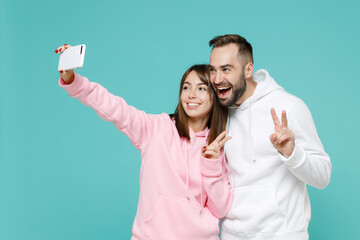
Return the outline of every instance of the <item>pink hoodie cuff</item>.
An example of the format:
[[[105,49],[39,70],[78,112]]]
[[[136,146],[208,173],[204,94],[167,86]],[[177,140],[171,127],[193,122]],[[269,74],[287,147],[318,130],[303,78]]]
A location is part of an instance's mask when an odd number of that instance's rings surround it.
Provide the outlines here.
[[[59,86],[63,88],[64,90],[68,92],[71,97],[75,97],[77,95],[83,90],[86,88],[89,83],[88,79],[79,75],[80,74],[74,73],[74,81],[70,84],[65,83],[65,82],[61,77],[59,80]]]
[[[202,156],[201,155],[202,173],[203,175],[212,177],[213,176],[218,176],[222,175],[222,167],[221,160],[219,160],[223,158],[213,159],[209,159]]]

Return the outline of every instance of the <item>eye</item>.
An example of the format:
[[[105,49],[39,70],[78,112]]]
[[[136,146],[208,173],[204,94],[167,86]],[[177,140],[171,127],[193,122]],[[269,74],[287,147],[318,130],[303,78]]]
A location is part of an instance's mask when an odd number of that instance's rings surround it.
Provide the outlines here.
[[[189,87],[187,86],[183,86],[183,90],[189,90]]]
[[[205,87],[199,87],[199,90],[202,91],[207,91],[207,88]]]
[[[215,73],[215,69],[210,68],[210,70],[209,68],[210,73]]]
[[[231,70],[228,68],[224,68],[223,71],[225,72],[229,72]]]

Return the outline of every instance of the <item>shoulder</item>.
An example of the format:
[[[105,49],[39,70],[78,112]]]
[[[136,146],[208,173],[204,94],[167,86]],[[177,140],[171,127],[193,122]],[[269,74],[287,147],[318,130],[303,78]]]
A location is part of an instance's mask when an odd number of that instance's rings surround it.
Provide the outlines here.
[[[153,136],[151,140],[152,144],[158,144],[160,141],[162,145],[170,145],[177,144],[180,139],[180,137],[177,129],[175,125],[175,121],[166,113],[161,113],[163,114],[153,114],[155,115],[149,114],[148,116],[152,125],[150,128],[152,133],[151,135]]]
[[[163,114],[147,114],[147,117],[152,126],[150,127],[153,129],[160,135],[161,134],[168,134],[174,131],[175,129],[177,133],[177,131],[174,120],[170,115],[166,113],[161,113]]]
[[[289,111],[294,110],[300,108],[307,108],[307,107],[303,100],[296,96],[282,89],[280,89],[274,91],[267,96],[263,99],[275,108],[281,108],[281,109]]]

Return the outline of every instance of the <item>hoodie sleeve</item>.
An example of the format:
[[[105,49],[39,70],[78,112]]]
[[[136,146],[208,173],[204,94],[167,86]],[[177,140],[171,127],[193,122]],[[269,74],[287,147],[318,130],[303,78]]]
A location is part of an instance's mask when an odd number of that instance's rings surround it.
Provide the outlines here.
[[[83,77],[76,73],[75,72],[74,81],[70,84],[66,84],[60,77],[59,84],[64,90],[68,92],[70,96],[76,98],[85,105],[93,108],[98,115],[104,120],[113,122],[116,128],[129,137],[134,146],[140,150],[144,149],[148,143],[148,139],[152,129],[156,123],[152,120],[157,117],[154,115],[149,115],[127,104],[125,100],[108,92],[106,89],[99,84],[94,82],[90,82],[87,78]]]
[[[222,218],[226,216],[230,209],[232,204],[233,198],[233,194],[231,189],[229,180],[227,174],[227,169],[223,160],[224,153],[222,153],[220,159],[209,159],[201,156],[202,171],[203,181],[204,187],[208,197],[206,205],[213,214],[218,218]]]
[[[326,187],[330,181],[331,169],[331,165],[330,158],[324,150],[323,146],[318,136],[315,125],[310,112],[304,101],[299,100],[289,111],[288,116],[289,129],[293,131],[295,138],[295,147],[292,155],[288,158],[286,158],[280,154],[281,158],[287,166],[290,171],[301,181],[316,188],[322,189]]]

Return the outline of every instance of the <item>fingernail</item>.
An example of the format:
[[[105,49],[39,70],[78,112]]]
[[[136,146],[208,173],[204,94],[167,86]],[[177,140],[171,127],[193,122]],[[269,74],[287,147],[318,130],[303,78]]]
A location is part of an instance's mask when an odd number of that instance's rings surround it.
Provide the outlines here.
[[[64,46],[68,45],[69,44],[64,44]]]
[[[63,70],[58,71],[61,73],[63,73]]]
[[[58,53],[58,50],[56,48],[55,53]]]
[[[202,148],[203,150],[202,151],[203,153],[206,152],[207,148],[208,147],[204,146]]]

